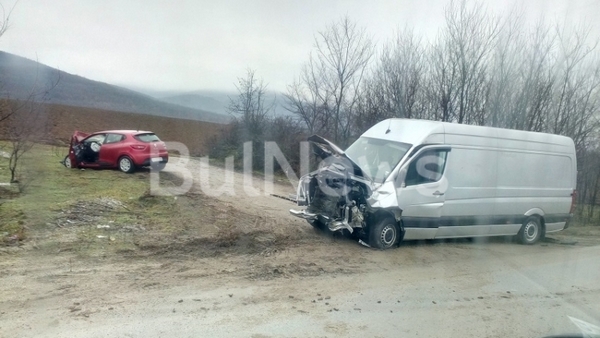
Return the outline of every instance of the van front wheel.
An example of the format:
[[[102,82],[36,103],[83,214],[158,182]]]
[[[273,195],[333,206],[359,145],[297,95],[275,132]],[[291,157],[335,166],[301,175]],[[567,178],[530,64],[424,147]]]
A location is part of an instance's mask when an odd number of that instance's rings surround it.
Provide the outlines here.
[[[531,216],[526,219],[521,228],[519,232],[518,237],[521,243],[528,245],[535,244],[543,235],[543,229],[539,217],[535,216]]]
[[[400,233],[397,224],[394,219],[390,217],[387,217],[382,219],[373,226],[371,228],[369,235],[369,241],[370,246],[375,248],[382,249],[388,249],[394,246],[398,241],[400,237]]]

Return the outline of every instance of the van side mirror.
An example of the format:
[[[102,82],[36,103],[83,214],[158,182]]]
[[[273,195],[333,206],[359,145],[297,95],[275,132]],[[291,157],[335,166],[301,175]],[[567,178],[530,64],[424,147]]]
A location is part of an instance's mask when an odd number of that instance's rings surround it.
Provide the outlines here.
[[[402,188],[406,187],[405,180],[407,171],[406,167],[399,169],[394,181],[395,182],[395,186],[398,187]]]

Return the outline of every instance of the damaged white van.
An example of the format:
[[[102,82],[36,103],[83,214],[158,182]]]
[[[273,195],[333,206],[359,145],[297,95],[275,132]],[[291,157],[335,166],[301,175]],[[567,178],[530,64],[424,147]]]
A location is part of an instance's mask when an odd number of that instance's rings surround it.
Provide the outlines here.
[[[377,248],[387,249],[403,240],[516,235],[523,244],[534,244],[547,233],[559,231],[567,227],[574,209],[577,168],[574,142],[568,137],[541,133],[411,119],[388,119],[377,124],[367,131],[345,151],[319,136],[309,137],[315,152],[322,160],[318,170],[302,177],[298,186],[296,199],[298,206],[307,206],[304,210],[290,210],[291,214],[305,219],[314,226],[347,232]]]

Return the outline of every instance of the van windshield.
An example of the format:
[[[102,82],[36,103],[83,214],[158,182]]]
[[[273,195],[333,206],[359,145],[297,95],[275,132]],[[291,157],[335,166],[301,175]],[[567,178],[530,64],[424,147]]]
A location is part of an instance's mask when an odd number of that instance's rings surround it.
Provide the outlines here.
[[[393,169],[405,155],[412,145],[388,140],[377,139],[365,137],[361,137],[346,149],[345,154],[353,161],[370,177],[377,183],[382,183],[387,177]]]

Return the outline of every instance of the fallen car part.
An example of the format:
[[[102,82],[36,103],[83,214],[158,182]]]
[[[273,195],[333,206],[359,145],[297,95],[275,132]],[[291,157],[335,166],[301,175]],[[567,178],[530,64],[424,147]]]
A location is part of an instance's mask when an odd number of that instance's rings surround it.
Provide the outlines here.
[[[293,195],[289,197],[287,197],[275,194],[269,194],[274,197],[275,197],[289,201],[296,203],[297,201],[297,200],[296,196]]]
[[[318,215],[313,213],[310,213],[305,210],[299,210],[289,209],[290,213],[294,216],[305,219],[309,221],[313,221],[318,219]]]
[[[359,239],[358,243],[366,247],[370,248],[372,247],[361,239]]]

